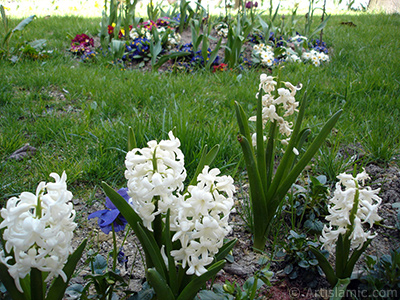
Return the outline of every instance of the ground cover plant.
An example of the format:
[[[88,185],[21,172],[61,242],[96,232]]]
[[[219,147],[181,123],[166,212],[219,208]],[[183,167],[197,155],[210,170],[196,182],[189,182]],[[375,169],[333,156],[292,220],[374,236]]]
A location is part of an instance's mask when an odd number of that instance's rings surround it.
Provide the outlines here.
[[[311,24],[297,13],[298,21],[287,24],[281,16],[282,12],[275,6],[260,21],[252,7],[237,18],[235,12],[208,17],[211,21],[205,26],[201,25],[204,15],[200,8],[187,11],[192,21],[187,23],[181,18],[173,31],[157,33],[152,28],[146,58],[140,61],[150,66],[144,71],[126,63],[122,55],[130,55],[123,36],[115,38],[124,44],[108,42],[110,48],[105,56],[100,52],[89,58],[74,54],[95,51],[102,43],[96,40],[105,17],[87,18],[68,16],[34,17],[13,33],[0,62],[0,180],[1,208],[12,197],[19,197],[22,191],[34,192],[39,181],[47,181],[51,172],[68,174],[68,188],[74,195],[78,232],[87,226],[96,227],[95,223],[87,221],[88,213],[105,208],[103,188],[111,200],[124,204],[113,190],[126,186],[124,161],[127,153],[133,148],[144,149],[149,141],[168,140],[170,130],[179,138],[181,150],[185,155],[187,178],[196,178],[204,149],[219,144],[219,152],[215,151],[212,166],[235,179],[237,193],[240,185],[247,185],[246,165],[237,137],[239,129],[235,114],[235,101],[240,104],[246,115],[253,116],[257,113],[257,99],[253,96],[259,91],[260,75],[264,74],[303,86],[295,95],[298,102],[306,95],[308,104],[304,114],[303,125],[311,130],[299,151],[300,158],[330,116],[342,108],[342,114],[306,169],[276,208],[276,217],[272,217],[273,226],[267,237],[267,247],[260,250],[270,258],[269,263],[257,261],[258,271],[245,273],[246,284],[241,287],[238,277],[226,278],[237,282],[210,288],[199,294],[205,299],[219,295],[228,299],[256,299],[275,289],[269,268],[278,274],[281,266],[288,277],[301,278],[301,270],[317,270],[314,274],[322,274],[317,262],[328,265],[317,251],[322,224],[328,224],[326,220],[328,199],[339,174],[353,171],[354,164],[371,170],[371,166],[398,170],[398,135],[399,99],[398,82],[400,67],[396,52],[399,46],[398,27],[400,19],[397,15],[350,13],[331,15],[324,30],[323,40],[327,46],[330,61],[317,67],[306,63],[268,65],[271,50],[274,58],[283,53],[262,43],[241,42],[242,29],[257,27],[278,41],[279,28],[306,28]],[[116,270],[117,258],[125,259],[115,242],[110,253],[111,266],[107,267],[107,259],[93,252],[87,255],[92,274],[85,278],[89,285],[68,290],[71,294],[89,290],[92,283],[99,295],[111,297],[115,291],[129,290]],[[165,271],[161,255],[157,261],[146,259],[150,272],[148,280],[158,294],[168,290],[173,280],[172,269]],[[172,34],[199,33],[189,39],[184,52],[194,52],[189,55],[162,61],[163,51],[160,47]],[[395,186],[390,197],[384,195],[381,208],[387,215],[384,234],[391,235],[393,254],[399,243],[396,214],[384,206],[398,201],[393,195],[399,186]],[[249,209],[248,192],[246,188],[236,196],[237,211],[252,234],[254,218]],[[384,287],[375,274],[386,270],[382,266],[391,252],[386,248],[386,258],[369,263],[361,283]],[[184,58],[194,59],[198,50],[198,61],[214,61],[218,55],[220,59],[213,69],[211,62],[192,68],[193,73],[187,73]],[[239,50],[245,45],[251,45],[247,53],[256,67],[249,68]],[[8,18],[6,33],[20,25],[26,18]],[[154,292],[146,283],[139,295],[126,293],[126,297],[143,297]],[[225,28],[224,17],[229,28],[226,39],[219,35],[213,24],[220,24],[219,30]],[[163,233],[168,237],[168,215],[173,212],[164,210]],[[31,42],[42,40],[39,50],[24,51]],[[151,11],[139,16],[143,18],[138,24],[157,14],[154,6]],[[284,43],[303,42],[300,33],[295,40],[288,41],[292,34],[285,36]],[[315,12],[312,29],[317,27],[322,17]],[[282,145],[276,147],[276,162],[282,159]],[[277,240],[280,234],[289,242],[282,248]],[[113,30],[124,27],[126,33],[130,24],[124,24],[116,22]],[[180,287],[174,286],[171,298],[179,297]],[[108,203],[107,211],[119,213],[115,206]],[[275,254],[280,249],[286,253],[280,261]],[[337,274],[340,282],[350,276],[347,269],[344,277]],[[246,235],[244,225],[233,227]],[[332,279],[324,287],[334,286],[338,280]],[[391,267],[396,268],[396,256],[392,255]],[[229,49],[213,50],[226,44],[230,43]],[[127,41],[131,49],[137,38]],[[216,271],[223,263],[214,261]],[[167,265],[172,266],[174,260],[169,256]],[[106,211],[98,215],[107,220]],[[332,273],[329,267],[322,267],[325,272]],[[89,247],[94,251],[97,247],[91,242]],[[117,54],[119,45],[123,45],[122,52]],[[390,291],[396,290],[394,279]],[[230,60],[222,61],[227,52]],[[396,183],[397,174],[389,179]],[[165,247],[178,249],[166,242]],[[175,12],[184,13],[178,5]],[[156,240],[158,249],[164,243]],[[253,38],[261,33],[253,30]],[[311,203],[325,204],[320,208]],[[350,229],[359,228],[353,222]],[[108,226],[108,232],[118,231]],[[293,10],[285,15],[296,15]],[[236,259],[227,255],[228,261]]]

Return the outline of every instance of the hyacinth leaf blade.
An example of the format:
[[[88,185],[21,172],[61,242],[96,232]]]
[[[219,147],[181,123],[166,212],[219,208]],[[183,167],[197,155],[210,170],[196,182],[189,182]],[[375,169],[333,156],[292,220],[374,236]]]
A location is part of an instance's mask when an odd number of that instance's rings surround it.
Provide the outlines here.
[[[211,53],[208,61],[205,68],[207,69],[205,70],[209,70],[214,61],[218,54],[218,52],[221,46],[222,38],[220,38],[216,45],[214,49]]]
[[[1,281],[10,295],[12,299],[31,300],[30,293],[21,293],[17,288],[15,285],[14,279],[9,275],[8,270],[8,269],[4,264],[0,263],[0,273]],[[22,283],[21,281],[21,285],[23,286]]]
[[[67,277],[67,281],[66,282],[59,276],[54,280],[46,296],[46,300],[62,300],[64,296],[66,288],[68,287],[69,280],[70,280],[82,255],[87,243],[87,239],[85,239],[75,251],[69,256],[68,260],[63,269],[63,270]]]
[[[146,255],[146,260],[151,260],[151,267],[154,267],[159,272],[166,278],[167,274],[167,270],[159,248],[157,243],[153,235],[140,223],[138,226],[136,234],[142,245],[148,255]]]
[[[30,272],[30,288],[32,297],[36,300],[42,300],[44,299],[45,289],[45,285],[43,284],[44,274],[40,270],[36,268],[32,268]]]
[[[364,243],[361,249],[354,250],[354,251],[347,262],[343,273],[344,275],[344,277],[350,277],[353,271],[355,263],[357,262],[361,255],[366,249],[370,244],[372,241],[372,239],[370,239]]]
[[[209,267],[207,272],[198,277],[197,276],[192,279],[185,287],[178,297],[177,296],[177,300],[193,300],[196,295],[200,289],[204,286],[205,282],[214,276],[222,269],[225,264],[225,260],[224,260],[217,262],[212,265]]]
[[[341,278],[344,276],[342,275],[345,268],[346,261],[348,258],[348,256],[345,256],[346,251],[345,250],[345,245],[342,234],[341,233],[338,237],[336,244],[336,273],[339,278]]]
[[[262,251],[264,247],[265,237],[265,233],[268,226],[267,219],[265,213],[268,213],[266,200],[264,190],[254,155],[252,148],[248,140],[243,136],[239,136],[238,140],[242,148],[245,160],[246,167],[248,175],[250,186],[251,203],[254,214],[254,248],[258,249]]]
[[[106,183],[102,181],[102,186],[105,193],[121,213],[128,222],[134,231],[143,247],[145,254],[147,266],[149,268],[154,267],[162,273],[162,274],[166,275],[166,268],[154,237],[149,231],[143,228],[142,221],[141,219],[132,208],[121,195],[120,195]]]
[[[177,57],[182,57],[187,56],[191,54],[190,52],[172,52],[172,53],[161,56],[157,62],[153,66],[153,70],[156,71],[165,63],[169,60],[179,58]]]
[[[251,139],[250,129],[248,123],[247,118],[243,109],[241,105],[236,101],[235,102],[235,107],[236,115],[241,135],[245,137],[249,142]]]
[[[209,152],[206,144],[205,146],[204,146],[201,153],[201,157],[197,167],[194,174],[193,178],[191,181],[189,185],[196,185],[197,183],[197,178],[198,176],[202,171],[205,165],[211,165],[214,160],[219,152],[220,147],[217,143]]]
[[[335,125],[339,118],[342,113],[342,110],[337,111],[328,121],[314,140],[302,157],[297,163],[292,170],[288,175],[283,181],[279,187],[276,193],[278,196],[278,198],[282,198],[287,192],[302,170],[306,167],[309,162],[313,157],[327,137]]]
[[[222,260],[230,253],[237,241],[237,239],[234,239],[226,243],[220,248],[218,252],[215,256],[215,261],[217,262]]]
[[[330,15],[328,15],[317,27],[309,36],[310,39],[316,34],[325,28],[330,17]]]
[[[330,286],[335,286],[338,280],[333,269],[331,265],[325,256],[316,248],[312,246],[310,246],[310,250],[315,256],[318,261],[319,265],[325,274],[328,282],[332,285]]]
[[[334,287],[332,292],[333,292],[332,296],[331,296],[330,300],[339,300],[343,298],[345,294],[346,289],[350,282],[350,278],[346,278],[342,279],[338,279],[338,280],[337,284]]]
[[[174,295],[172,291],[165,280],[166,279],[162,276],[160,274],[156,269],[152,268],[149,268],[147,272],[147,278],[149,282],[149,283],[153,288],[155,291],[156,295],[158,295],[158,299],[173,300],[175,299]]]
[[[128,152],[137,147],[137,144],[135,135],[132,127],[129,126],[128,131]]]
[[[173,249],[170,227],[170,209],[168,209],[165,219],[165,222],[164,231],[162,235],[164,239],[165,251],[168,261],[168,280],[169,286],[174,294],[176,294],[179,288],[177,278],[176,268],[174,259],[171,254],[170,254]]]

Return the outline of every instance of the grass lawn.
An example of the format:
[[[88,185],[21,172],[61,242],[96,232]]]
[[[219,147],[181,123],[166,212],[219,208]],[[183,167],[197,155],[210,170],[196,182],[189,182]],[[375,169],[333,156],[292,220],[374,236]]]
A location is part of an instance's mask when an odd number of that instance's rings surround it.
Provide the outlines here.
[[[268,71],[260,69],[239,73],[235,72],[180,74],[143,72],[139,70],[121,70],[102,63],[79,63],[68,51],[71,36],[83,33],[96,37],[100,18],[67,17],[39,17],[24,29],[22,40],[47,39],[48,49],[57,49],[51,59],[35,61],[24,60],[14,64],[3,59],[0,63],[0,207],[9,198],[24,191],[34,191],[39,181],[49,181],[49,173],[67,171],[69,187],[76,197],[88,202],[103,180],[116,188],[125,185],[124,166],[128,126],[133,126],[139,147],[144,147],[149,140],[167,138],[167,132],[175,127],[175,134],[181,141],[186,164],[189,174],[193,173],[198,161],[199,152],[204,145],[220,144],[221,148],[214,166],[238,178],[243,167],[240,148],[236,138],[238,132],[233,101],[240,101],[249,116],[255,111],[259,75]],[[372,161],[384,164],[393,163],[398,152],[400,131],[400,55],[400,16],[366,14],[332,15],[325,32],[325,39],[331,49],[331,62],[319,68],[308,65],[287,65],[282,72],[283,80],[304,85],[297,99],[306,92],[309,105],[306,115],[306,121],[314,136],[331,114],[340,109],[345,110],[321,155],[329,160],[322,166],[315,162],[314,172],[327,173],[329,168],[342,171],[343,161],[337,154],[340,149],[355,148],[366,152],[360,165]],[[15,151],[27,143],[36,148],[37,152],[33,157],[19,161],[6,159]],[[10,19],[10,29],[20,20]],[[357,26],[346,25],[341,22],[351,22]],[[271,74],[277,75],[276,68]]]

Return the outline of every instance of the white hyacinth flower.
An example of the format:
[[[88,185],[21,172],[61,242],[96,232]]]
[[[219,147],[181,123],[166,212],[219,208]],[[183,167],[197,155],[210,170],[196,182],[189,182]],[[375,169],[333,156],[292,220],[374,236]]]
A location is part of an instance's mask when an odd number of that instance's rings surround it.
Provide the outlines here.
[[[368,223],[370,228],[382,218],[378,215],[378,208],[382,201],[378,194],[380,189],[373,190],[369,187],[362,188],[365,180],[369,178],[368,174],[364,170],[355,177],[351,175],[343,173],[338,176],[339,181],[336,185],[336,189],[334,193],[334,197],[330,200],[331,205],[328,208],[330,214],[326,218],[330,223],[328,227],[325,224],[320,241],[324,244],[323,247],[329,250],[334,246],[340,234],[343,235],[347,234],[353,249],[360,249],[367,240],[376,237],[369,231],[364,231],[363,224]],[[352,210],[355,204],[357,205],[355,214],[352,217]],[[345,188],[343,191],[342,186]]]
[[[159,144],[154,140],[147,143],[149,147],[140,149],[136,148],[127,153],[125,162],[127,169],[124,176],[128,179],[128,194],[131,198],[131,204],[136,212],[142,219],[146,227],[152,231],[151,224],[157,214],[168,212],[168,208],[172,208],[177,199],[175,194],[183,190],[183,182],[186,178],[186,171],[184,165],[184,156],[180,149],[180,143],[179,139],[174,137],[173,133],[169,131],[169,140],[162,140]],[[153,202],[157,200],[157,205]]]
[[[54,178],[56,182],[42,182],[37,186],[36,195],[29,192],[22,192],[19,197],[13,197],[8,200],[6,207],[1,209],[0,213],[3,220],[0,225],[0,229],[4,228],[3,238],[5,242],[5,249],[0,252],[0,261],[8,267],[9,274],[13,277],[17,288],[21,292],[23,292],[19,279],[24,277],[29,274],[32,268],[49,273],[46,279],[46,283],[54,277],[61,276],[65,282],[67,279],[66,274],[62,270],[72,250],[71,243],[73,236],[73,231],[77,226],[74,221],[75,213],[71,202],[72,194],[67,188],[66,181],[67,177],[64,171],[61,177],[54,172],[49,175]],[[12,264],[7,263],[14,258],[16,263]],[[14,254],[14,257],[8,255],[12,250]]]
[[[194,274],[199,276],[207,271],[205,267],[212,262],[214,256],[222,246],[224,237],[229,233],[231,229],[228,223],[229,215],[233,206],[233,195],[235,188],[233,184],[233,179],[229,176],[218,176],[221,172],[215,168],[210,170],[208,166],[205,166],[197,178],[198,182],[196,186],[188,186],[188,193],[180,197],[180,201],[178,206],[179,210],[171,214],[171,228],[176,232],[171,240],[176,241],[179,239],[182,249],[170,251],[176,262],[181,262],[183,269],[188,265],[187,275]]]
[[[267,122],[277,122],[280,134],[286,137],[281,140],[283,145],[287,145],[289,141],[293,124],[284,119],[298,111],[299,101],[298,103],[295,99],[296,92],[302,88],[302,85],[295,86],[289,82],[283,82],[287,88],[278,88],[277,93],[278,97],[274,98],[272,93],[275,89],[277,82],[274,81],[272,76],[268,76],[265,74],[260,75],[260,82],[259,89],[263,89],[266,94],[262,96],[262,123],[264,127]],[[251,116],[248,121],[255,121],[257,120],[256,116]],[[299,154],[297,149],[293,151],[297,155]],[[253,136],[253,146],[255,145],[254,134]],[[258,98],[258,92],[256,96]]]

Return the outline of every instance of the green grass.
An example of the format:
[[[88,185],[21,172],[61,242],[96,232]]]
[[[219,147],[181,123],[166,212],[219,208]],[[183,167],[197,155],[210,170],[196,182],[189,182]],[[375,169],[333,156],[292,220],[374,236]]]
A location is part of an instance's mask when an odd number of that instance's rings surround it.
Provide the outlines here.
[[[233,172],[242,155],[236,139],[238,130],[234,109],[234,100],[239,101],[250,116],[254,110],[258,79],[263,70],[254,70],[241,74],[230,72],[214,74],[203,72],[192,74],[156,74],[133,70],[122,71],[116,68],[108,68],[105,63],[85,64],[77,62],[66,50],[69,46],[70,36],[85,33],[96,36],[100,18],[84,19],[79,17],[39,17],[26,27],[20,40],[47,39],[49,48],[58,50],[51,59],[40,61],[25,60],[14,64],[3,59],[0,64],[0,202],[24,191],[34,192],[38,183],[43,180],[47,181],[49,172],[67,172],[69,185],[77,197],[86,198],[103,179],[115,187],[124,185],[124,159],[127,142],[127,127],[132,126],[136,134],[139,147],[144,147],[149,140],[167,138],[168,131],[173,129],[181,141],[187,169],[193,174],[201,147],[220,143],[221,149],[214,165],[226,173]],[[336,127],[340,134],[340,138],[331,137],[337,145],[361,144],[369,160],[386,164],[396,155],[399,144],[400,91],[398,87],[400,78],[400,59],[397,52],[400,47],[400,15],[349,14],[332,16],[325,31],[325,39],[332,49],[331,62],[320,69],[307,65],[287,65],[282,72],[284,80],[305,85],[298,98],[306,91],[309,102],[306,119],[314,135],[331,114],[343,107],[344,112]],[[36,155],[22,161],[7,160],[8,155],[27,143],[39,149]],[[340,25],[352,21],[357,27]],[[10,19],[10,28],[20,20]]]

